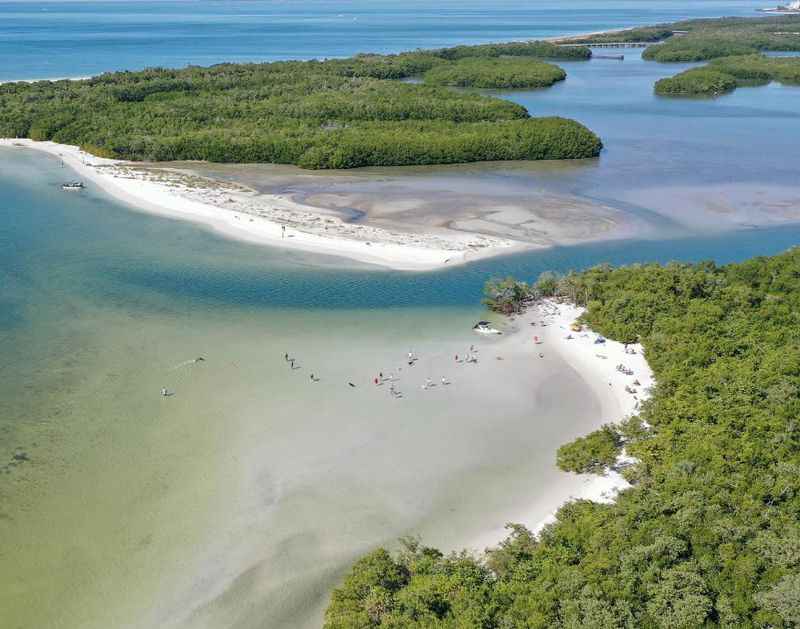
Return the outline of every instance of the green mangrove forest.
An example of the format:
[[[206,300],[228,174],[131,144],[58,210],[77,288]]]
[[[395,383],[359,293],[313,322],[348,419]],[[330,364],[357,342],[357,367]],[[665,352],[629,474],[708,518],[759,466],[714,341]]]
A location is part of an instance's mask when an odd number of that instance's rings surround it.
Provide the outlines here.
[[[741,86],[762,85],[771,81],[793,84],[800,84],[800,59],[768,57],[762,53],[775,52],[800,52],[800,15],[774,15],[762,18],[722,18],[689,20],[667,24],[630,29],[570,40],[582,44],[613,42],[652,42],[641,55],[645,59],[660,62],[691,62],[712,61],[707,66],[687,70],[674,76],[657,81],[654,89],[657,94],[667,96],[715,96],[730,92]]]
[[[563,446],[556,458],[562,469],[592,473],[613,465],[622,448],[637,461],[622,472],[632,484],[612,505],[576,500],[561,507],[556,521],[536,536],[520,525],[509,525],[509,535],[499,546],[478,557],[466,552],[445,554],[414,539],[403,540],[399,552],[377,549],[358,560],[333,594],[325,618],[326,629],[435,627],[496,629],[593,628],[681,629],[700,627],[797,627],[800,623],[800,249],[722,267],[711,263],[598,267],[564,276],[548,274],[531,286],[510,280],[489,283],[486,297],[492,307],[512,313],[528,298],[547,295],[587,305],[583,321],[607,337],[625,342],[641,341],[658,383],[637,415]]]
[[[427,71],[424,76],[425,83],[466,88],[489,88],[504,89],[548,87],[567,78],[564,70],[552,64],[526,58],[471,58],[467,57],[448,64],[440,64]]]
[[[705,66],[688,70],[671,77],[659,80],[655,85],[655,92],[660,95],[705,96],[714,96],[732,91],[737,87],[746,86],[763,85],[773,81],[789,84],[800,85],[800,57],[769,57],[760,54],[728,57],[717,59]]]
[[[437,85],[451,72],[472,72],[472,83],[496,86],[521,80],[551,83],[564,77],[561,69],[533,58],[581,60],[591,56],[588,48],[564,48],[545,42],[520,42],[412,52],[395,55],[368,55],[322,61],[239,64],[108,73],[87,80],[0,84],[0,136],[77,144],[94,155],[142,161],[201,160],[216,162],[262,162],[292,164],[309,169],[432,164],[501,160],[571,159],[597,156],[603,146],[599,138],[582,124],[558,117],[531,118],[523,107],[503,100]],[[427,84],[407,83],[400,79],[429,76]]]
[[[755,53],[773,51],[800,51],[800,15],[774,15],[769,17],[747,18],[732,17],[688,20],[611,32],[569,39],[570,43],[589,45],[597,43],[620,42],[649,42],[653,44],[644,50],[642,58],[662,62],[696,62],[734,55],[750,55]]]

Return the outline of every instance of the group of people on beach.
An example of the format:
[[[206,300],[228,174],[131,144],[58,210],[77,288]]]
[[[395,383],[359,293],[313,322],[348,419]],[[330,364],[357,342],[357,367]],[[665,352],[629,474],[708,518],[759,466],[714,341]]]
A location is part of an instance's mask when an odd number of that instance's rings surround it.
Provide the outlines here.
[[[403,398],[403,393],[395,386],[404,367],[398,367],[396,376],[394,371],[386,374],[382,371],[372,378],[372,383],[376,386],[381,386],[388,382],[390,395],[395,398]],[[468,352],[462,355],[455,354],[455,362],[461,364],[478,364],[478,350],[474,345],[470,345]],[[300,369],[296,359],[285,352],[283,358],[292,371]],[[419,358],[411,349],[407,354],[406,363],[408,367],[412,367],[418,362]],[[429,376],[421,386],[421,390],[430,390],[438,385]],[[452,381],[443,375],[439,380],[440,386],[448,386]],[[312,372],[309,379],[316,384],[321,379]],[[358,387],[353,381],[348,381],[347,385],[352,388]]]

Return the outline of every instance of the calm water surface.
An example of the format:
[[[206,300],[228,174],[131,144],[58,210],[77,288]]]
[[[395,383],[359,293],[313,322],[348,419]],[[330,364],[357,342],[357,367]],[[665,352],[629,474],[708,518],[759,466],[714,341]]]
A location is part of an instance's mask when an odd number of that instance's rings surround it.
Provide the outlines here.
[[[191,63],[205,65],[226,61],[249,61],[346,56],[359,52],[395,52],[408,49],[562,35],[687,18],[726,15],[751,15],[761,3],[755,0],[701,0],[692,2],[663,0],[611,0],[607,2],[580,0],[522,3],[505,0],[441,0],[433,5],[425,0],[354,0],[335,2],[328,0],[237,0],[129,1],[49,2],[0,0],[0,80],[86,76],[106,71],[157,66],[181,67]]]
[[[176,625],[196,627],[316,627],[330,587],[353,557],[369,546],[415,530],[438,544],[461,543],[553,482],[552,452],[568,435],[579,434],[597,409],[547,398],[521,399],[493,401],[504,408],[502,430],[493,430],[481,405],[455,419],[445,404],[410,418],[371,399],[354,407],[347,388],[320,388],[318,397],[309,396],[307,380],[290,379],[280,358],[285,350],[313,359],[330,378],[368,378],[370,366],[413,347],[447,355],[478,315],[481,288],[488,276],[511,274],[530,279],[545,269],[577,269],[598,263],[713,259],[721,263],[778,252],[800,241],[800,227],[753,228],[721,233],[705,222],[689,220],[698,188],[726,189],[732,204],[755,212],[759,193],[795,190],[800,90],[773,86],[739,91],[715,102],[662,101],[651,96],[652,81],[677,69],[646,63],[627,51],[624,64],[601,60],[565,65],[570,79],[551,90],[506,94],[535,113],[574,116],[601,134],[608,148],[600,160],[574,168],[486,171],[493,185],[548,185],[663,219],[663,237],[538,251],[428,274],[395,273],[228,241],[196,227],[130,211],[91,190],[72,196],[59,190],[66,175],[54,160],[21,150],[0,150],[0,534],[0,617],[8,627],[91,627]],[[698,15],[749,14],[756,2],[632,2],[544,4],[520,8],[518,3],[439,2],[434,11],[422,2],[86,2],[0,2],[0,79],[82,75],[124,67],[335,55],[577,32]],[[156,393],[165,383],[181,393],[166,402]],[[200,354],[208,359],[204,365],[183,365]],[[197,607],[223,593],[216,605]],[[431,177],[451,177],[433,168]]]

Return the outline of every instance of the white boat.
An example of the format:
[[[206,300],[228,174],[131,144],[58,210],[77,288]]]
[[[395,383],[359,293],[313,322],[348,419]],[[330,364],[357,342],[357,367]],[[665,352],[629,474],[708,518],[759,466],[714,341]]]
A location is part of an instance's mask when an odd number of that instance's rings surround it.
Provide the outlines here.
[[[502,334],[502,332],[491,326],[490,322],[486,321],[480,321],[473,326],[473,331],[484,334]]]
[[[62,183],[62,190],[72,191],[73,190],[80,190],[84,188],[84,184],[79,181],[72,182]]]

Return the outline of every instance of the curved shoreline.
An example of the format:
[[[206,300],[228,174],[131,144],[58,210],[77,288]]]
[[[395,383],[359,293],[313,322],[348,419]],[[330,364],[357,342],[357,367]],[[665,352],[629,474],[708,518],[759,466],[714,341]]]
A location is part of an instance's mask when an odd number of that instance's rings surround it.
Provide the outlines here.
[[[230,194],[217,191],[204,195],[202,190],[172,182],[137,176],[143,164],[96,157],[76,147],[45,141],[0,138],[0,147],[16,147],[40,151],[62,160],[64,164],[111,196],[137,210],[201,224],[229,238],[258,244],[282,247],[317,254],[343,257],[360,262],[405,271],[425,271],[454,266],[483,258],[525,250],[534,247],[530,244],[491,236],[461,233],[443,234],[422,234],[391,232],[382,228],[348,223],[335,216],[322,217],[320,212],[282,197],[271,195]],[[250,211],[255,203],[263,209],[255,214]],[[231,204],[221,208],[219,203]]]
[[[601,344],[595,344],[598,334],[585,326],[582,332],[570,331],[571,324],[586,311],[583,307],[544,300],[519,317],[517,321],[540,337],[542,352],[555,351],[569,366],[573,368],[592,390],[600,403],[601,413],[597,421],[587,433],[598,429],[605,423],[618,423],[636,412],[638,403],[647,399],[655,382],[654,375],[645,358],[642,345],[628,345],[636,354],[627,354],[624,344],[607,339]],[[612,503],[618,494],[631,486],[616,469],[607,469],[603,475],[585,474],[577,475],[584,480],[580,491],[569,495],[559,494],[558,490],[526,507],[513,522],[525,525],[534,534],[538,533],[547,525],[556,521],[556,512],[571,500],[587,500],[600,503]],[[469,544],[472,549],[483,549],[495,546],[508,536],[504,524],[480,535]],[[634,371],[629,377],[615,369],[621,363]],[[636,380],[642,384],[635,386],[637,394],[628,393],[624,388]],[[623,466],[636,461],[623,454],[617,462]]]

